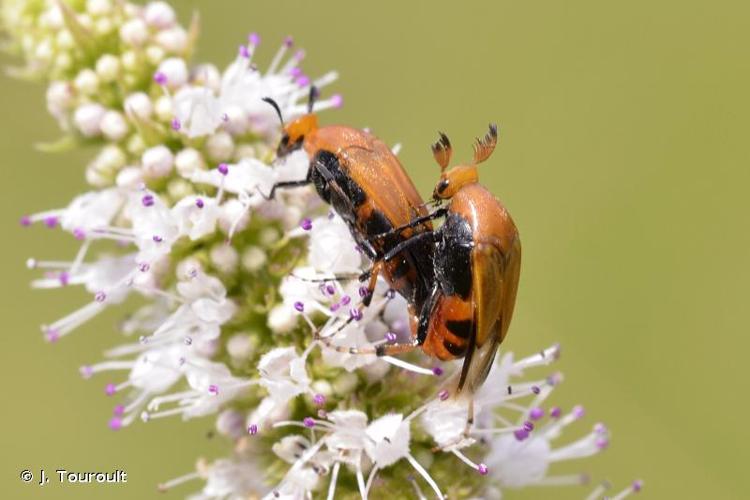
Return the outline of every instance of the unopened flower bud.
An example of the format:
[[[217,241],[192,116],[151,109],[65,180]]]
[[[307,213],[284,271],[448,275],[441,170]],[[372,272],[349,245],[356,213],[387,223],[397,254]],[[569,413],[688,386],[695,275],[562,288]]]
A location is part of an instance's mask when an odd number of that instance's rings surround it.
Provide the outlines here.
[[[105,137],[113,141],[118,141],[125,137],[128,131],[128,125],[122,114],[116,111],[108,111],[104,115],[100,124],[101,131]]]
[[[100,79],[105,82],[110,82],[116,80],[119,74],[120,66],[120,61],[116,56],[109,54],[105,54],[98,59],[96,63],[96,72]]]
[[[166,84],[170,89],[175,89],[187,83],[188,79],[188,71],[186,63],[182,58],[172,57],[161,62],[158,67],[157,73],[163,74],[166,78]]]
[[[75,111],[73,119],[78,130],[86,137],[94,137],[100,133],[100,123],[106,111],[105,108],[98,104],[92,103],[80,105]]]
[[[155,39],[158,45],[163,48],[167,52],[173,54],[182,54],[185,50],[187,46],[188,38],[186,31],[182,28],[177,26],[161,31],[157,33]]]
[[[85,95],[93,95],[98,89],[99,79],[96,73],[92,70],[88,68],[81,70],[75,78],[74,83],[75,88],[81,93]]]
[[[123,188],[135,189],[144,182],[143,173],[139,167],[131,166],[122,169],[116,176],[116,185]]]
[[[160,145],[147,149],[142,156],[142,166],[145,177],[153,179],[165,177],[171,173],[173,167],[174,159],[172,152],[166,146]]]
[[[250,272],[255,272],[261,269],[267,263],[267,257],[265,251],[261,248],[257,246],[248,246],[242,254],[242,265],[244,269]]]
[[[175,166],[179,175],[185,178],[190,178],[191,175],[197,171],[205,169],[205,163],[199,151],[192,148],[185,148],[176,155],[175,162]]]
[[[206,150],[210,160],[211,160],[216,162],[230,160],[234,149],[234,141],[229,133],[220,131],[210,136],[206,142]]]
[[[148,39],[149,33],[145,22],[139,18],[133,18],[122,25],[119,31],[120,37],[122,41],[129,45],[138,47],[143,45]]]
[[[153,105],[148,95],[142,92],[138,92],[128,96],[125,100],[124,104],[124,108],[127,113],[130,113],[141,119],[146,119],[150,117],[153,112]]]
[[[149,2],[144,8],[143,13],[143,18],[148,25],[155,28],[163,29],[172,26],[175,22],[176,16],[174,11],[170,5],[163,1]]]
[[[223,242],[215,245],[211,248],[209,256],[212,264],[221,272],[227,274],[231,273],[236,269],[239,259],[238,253],[232,246]]]

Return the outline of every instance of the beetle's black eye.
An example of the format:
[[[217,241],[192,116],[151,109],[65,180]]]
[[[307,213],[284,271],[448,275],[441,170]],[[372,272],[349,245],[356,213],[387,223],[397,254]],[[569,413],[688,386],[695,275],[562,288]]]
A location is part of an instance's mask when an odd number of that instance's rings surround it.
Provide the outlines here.
[[[449,180],[448,179],[444,179],[439,182],[437,189],[438,193],[442,193],[448,188],[449,184]]]

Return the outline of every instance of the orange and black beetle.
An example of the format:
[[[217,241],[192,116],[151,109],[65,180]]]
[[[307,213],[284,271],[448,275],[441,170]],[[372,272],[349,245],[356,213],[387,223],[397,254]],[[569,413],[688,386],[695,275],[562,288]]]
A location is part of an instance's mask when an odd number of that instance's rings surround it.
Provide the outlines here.
[[[435,188],[433,196],[435,200],[449,200],[447,206],[435,212],[445,217],[444,224],[434,233],[436,245],[434,259],[436,277],[433,291],[422,312],[418,333],[424,351],[441,359],[465,358],[456,391],[475,392],[487,377],[499,345],[506,336],[513,312],[520,273],[521,247],[518,231],[511,217],[503,205],[484,187],[478,183],[477,166],[491,155],[497,142],[497,127],[491,124],[487,135],[475,144],[473,163],[455,166],[447,170],[452,150],[448,138],[443,134],[433,148],[434,156],[441,168],[441,177]]]
[[[423,230],[412,234],[384,255],[385,261],[409,248],[419,248],[426,240],[435,245],[433,254],[434,278],[428,298],[420,305],[418,325],[412,329],[413,338],[410,344],[381,345],[376,348],[348,349],[351,353],[374,353],[381,355],[403,352],[420,347],[427,354],[442,360],[465,358],[455,393],[473,394],[482,384],[490,371],[498,346],[506,336],[513,312],[520,273],[521,245],[517,229],[507,210],[489,191],[478,183],[477,165],[489,157],[497,144],[497,127],[491,124],[488,134],[475,145],[473,163],[455,166],[447,170],[452,151],[448,138],[443,134],[432,148],[434,156],[441,168],[441,177],[432,195],[436,202],[448,200],[447,205],[391,231],[388,235],[413,227],[420,227],[429,220],[444,217],[444,224],[435,231]],[[473,405],[470,399],[468,424],[473,421]]]
[[[276,189],[313,184],[321,197],[332,206],[348,225],[352,235],[367,257],[373,261],[373,268],[362,277],[369,277],[368,293],[363,300],[365,307],[370,302],[378,275],[382,273],[389,285],[406,299],[414,322],[432,287],[433,278],[432,257],[434,246],[433,241],[421,240],[397,252],[391,251],[400,243],[422,233],[433,231],[430,220],[412,224],[399,233],[391,231],[396,227],[408,225],[411,221],[429,215],[422,199],[397,158],[386,144],[366,131],[344,126],[318,126],[317,116],[312,112],[312,102],[316,92],[312,89],[309,113],[283,126],[282,138],[276,156],[283,157],[298,149],[304,149],[310,158],[310,165],[306,179],[276,183],[268,196],[273,197]],[[283,124],[280,109],[272,99],[266,97],[265,101],[274,106]],[[389,253],[388,263],[382,258]]]

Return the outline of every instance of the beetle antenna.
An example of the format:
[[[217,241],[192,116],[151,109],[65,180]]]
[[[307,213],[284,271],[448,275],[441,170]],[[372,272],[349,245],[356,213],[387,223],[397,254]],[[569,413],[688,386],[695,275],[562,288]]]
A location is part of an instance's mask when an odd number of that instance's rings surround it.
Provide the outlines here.
[[[435,159],[441,169],[441,172],[445,170],[449,164],[452,153],[452,147],[448,138],[443,132],[439,132],[440,139],[431,146],[432,152]]]
[[[275,100],[270,97],[263,97],[262,100],[271,105],[275,110],[279,118],[282,127],[284,126],[284,122],[280,108],[278,104]]]
[[[318,88],[314,85],[312,85],[310,89],[309,97],[308,102],[308,112],[310,115],[313,111],[314,104],[315,100],[319,97],[319,92]]]
[[[478,164],[486,160],[491,155],[494,150],[498,140],[498,132],[497,125],[491,123],[489,126],[489,130],[485,136],[481,139],[477,138],[474,147],[474,164]]]

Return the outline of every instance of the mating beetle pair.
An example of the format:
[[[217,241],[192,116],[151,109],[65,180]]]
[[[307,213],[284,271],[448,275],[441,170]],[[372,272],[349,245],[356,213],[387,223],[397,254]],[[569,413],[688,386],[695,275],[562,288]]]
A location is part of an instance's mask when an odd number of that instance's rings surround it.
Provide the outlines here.
[[[369,277],[368,294],[362,302],[366,306],[371,298],[377,276],[382,273],[389,285],[406,299],[409,305],[412,339],[410,343],[381,345],[375,348],[335,348],[352,353],[390,355],[420,348],[427,354],[443,360],[465,358],[455,393],[473,394],[487,377],[499,345],[506,335],[513,312],[520,270],[521,247],[517,230],[509,214],[487,189],[478,184],[477,166],[491,155],[497,143],[497,128],[492,124],[487,135],[475,144],[472,163],[448,168],[452,152],[451,144],[444,133],[432,148],[434,156],[442,171],[433,194],[434,203],[447,203],[430,213],[397,158],[383,142],[367,132],[343,126],[319,127],[311,106],[315,90],[311,94],[309,113],[284,126],[284,132],[277,154],[281,157],[303,147],[311,159],[307,178],[275,184],[269,196],[278,188],[314,184],[321,197],[332,206],[348,225],[353,236],[373,263],[373,267],[364,277]],[[433,228],[431,221],[442,216],[445,222],[437,229]],[[283,122],[278,106],[270,99],[266,99],[277,111]],[[469,425],[474,416],[469,405]]]

